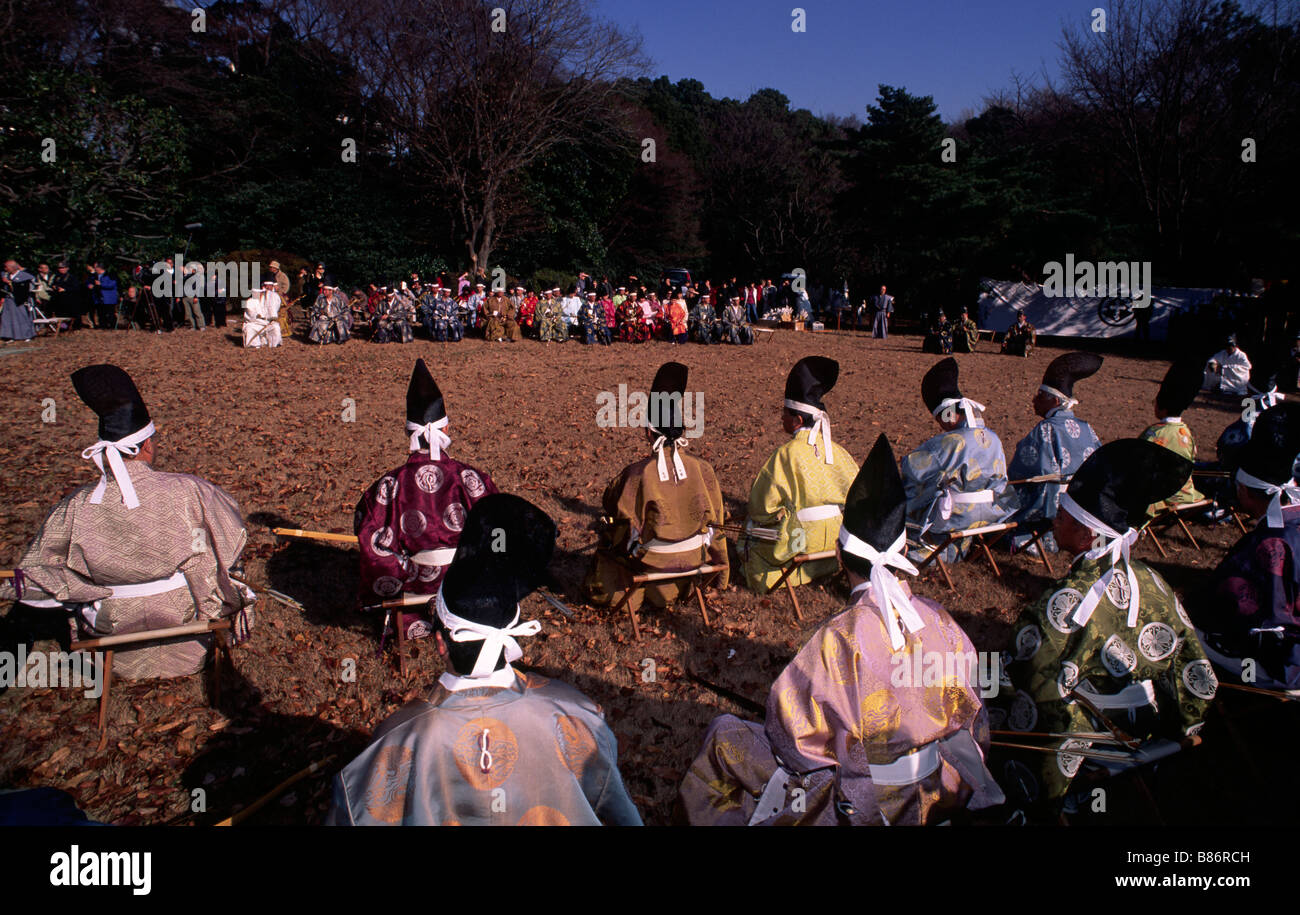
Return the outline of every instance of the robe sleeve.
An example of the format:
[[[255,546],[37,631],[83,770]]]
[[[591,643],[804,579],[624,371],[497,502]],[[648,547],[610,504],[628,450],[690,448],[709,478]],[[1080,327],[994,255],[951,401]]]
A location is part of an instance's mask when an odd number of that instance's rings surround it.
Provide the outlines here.
[[[359,590],[363,601],[375,596],[387,598],[394,596],[396,592],[381,594],[375,590],[375,584],[382,577],[392,577],[403,583],[409,574],[404,564],[406,558],[397,552],[386,551],[382,554],[374,549],[373,540],[376,534],[385,529],[390,530],[391,546],[396,539],[392,532],[389,506],[381,505],[375,495],[380,483],[375,483],[357,504],[353,531],[357,534],[360,559],[360,573]],[[395,504],[393,499],[389,505]]]
[[[609,826],[642,826],[641,817],[624,784],[617,766],[617,750],[616,739],[607,725],[602,724],[599,739],[600,750],[595,763],[604,769],[600,787],[593,798],[588,798],[596,815],[603,824]]]
[[[72,495],[58,504],[49,514],[19,564],[27,583],[23,597],[41,597],[39,593],[28,595],[28,589],[35,588],[52,598],[67,602],[89,602],[110,597],[111,590],[98,585],[76,570],[85,567],[80,551],[72,542],[73,519],[76,509]]]
[[[751,488],[747,509],[748,520],[757,526],[771,526],[775,523],[779,523],[783,516],[782,508],[791,502],[786,484],[784,470],[778,463],[779,449],[768,460],[758,474]]]
[[[1171,690],[1177,701],[1177,711],[1180,733],[1185,735],[1198,731],[1217,690],[1217,679],[1193,628],[1184,622],[1185,611],[1173,615],[1167,615],[1160,621],[1174,628],[1179,644],[1175,657],[1162,678],[1166,691]],[[1178,599],[1175,595],[1173,599],[1177,605]]]
[[[237,612],[248,603],[245,593],[230,577],[229,568],[237,562],[246,542],[247,532],[238,504],[231,496],[218,487],[199,479],[194,479],[196,501],[198,505],[200,526],[191,530],[191,546],[193,551],[179,569],[185,576],[194,599],[198,618],[212,619]]]

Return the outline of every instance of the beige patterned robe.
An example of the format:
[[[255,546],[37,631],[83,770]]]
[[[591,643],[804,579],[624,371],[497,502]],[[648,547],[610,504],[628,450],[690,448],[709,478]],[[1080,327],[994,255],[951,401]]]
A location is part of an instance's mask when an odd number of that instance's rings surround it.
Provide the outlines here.
[[[81,486],[53,509],[19,563],[25,582],[24,599],[54,599],[77,604],[102,601],[95,618],[95,634],[106,635],[169,627],[235,614],[248,604],[248,597],[227,573],[245,547],[247,533],[237,502],[220,488],[196,476],[156,471],[142,460],[124,461],[140,502],[136,509],[126,509],[117,483],[110,472],[101,505],[89,503],[94,484]],[[114,674],[129,678],[177,677],[194,673],[203,667],[209,640],[205,637],[114,652]],[[180,571],[187,586],[154,596],[111,598],[108,585],[134,584],[165,579]],[[5,586],[0,597],[14,598],[12,585]]]

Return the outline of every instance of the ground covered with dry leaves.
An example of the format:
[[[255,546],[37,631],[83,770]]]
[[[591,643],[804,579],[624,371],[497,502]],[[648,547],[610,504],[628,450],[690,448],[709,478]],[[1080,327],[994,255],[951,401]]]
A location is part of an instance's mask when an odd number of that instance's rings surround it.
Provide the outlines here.
[[[415,357],[428,362],[448,401],[454,457],[489,471],[501,490],[523,495],[549,512],[560,526],[556,574],[575,619],[567,620],[535,595],[525,601],[525,615],[544,620],[543,633],[525,642],[526,667],[570,682],[602,704],[619,740],[621,773],[648,823],[670,822],[677,788],[711,718],[723,711],[752,715],[689,678],[688,671],[757,702],[812,630],[844,605],[844,580],[800,589],[805,621],[797,625],[784,595],[760,596],[734,586],[710,599],[717,618],[706,628],[693,602],[666,612],[644,610],[642,641],[633,643],[628,619],[583,605],[581,586],[607,480],[647,450],[640,430],[598,428],[596,395],[622,385],[645,391],[659,363],[675,358],[691,368],[690,388],[705,394],[704,433],[690,448],[716,468],[731,517],[742,517],[750,484],[765,458],[783,440],[779,414],[786,371],[799,357],[820,353],[841,362],[840,383],[827,400],[835,438],[860,460],[883,430],[900,456],[938,431],[920,399],[919,382],[936,357],[920,353],[920,338],[781,332],[753,347],[642,345],[431,343],[375,345],[361,340],[322,349],[294,339],[278,350],[243,350],[232,327],[224,332],[78,332],[0,349],[0,484],[4,492],[0,566],[12,568],[54,501],[96,473],[79,452],[96,439],[93,414],[74,395],[68,374],[82,365],[106,361],[126,367],[140,387],[159,431],[159,469],[200,474],[236,496],[249,523],[246,569],[254,588],[280,590],[302,604],[302,612],[263,597],[252,641],[235,649],[236,673],[224,679],[219,708],[209,708],[205,678],[113,684],[108,748],[97,753],[96,702],[71,689],[10,689],[0,694],[0,787],[51,786],[66,789],[94,819],[125,824],[170,822],[191,815],[192,789],[205,788],[207,809],[191,818],[203,823],[226,817],[312,762],[332,757],[334,770],[360,751],[375,724],[434,681],[441,662],[426,643],[402,682],[391,655],[378,656],[378,621],[356,612],[356,550],[274,539],[267,528],[278,525],[351,533],[353,505],[371,481],[405,460],[404,395]],[[1160,774],[1161,816],[1171,822],[1278,822],[1277,800],[1212,774],[1221,767],[1267,779],[1276,758],[1276,708],[1246,709],[1231,730],[1211,721],[1204,746]],[[936,577],[918,583],[916,590],[943,603],[981,649],[1001,649],[1020,607],[1050,583],[1037,560],[998,552],[1001,579],[982,561],[968,561],[954,570],[955,595]],[[1100,375],[1079,384],[1080,412],[1105,440],[1138,434],[1152,421],[1152,397],[1168,363],[1120,347],[1108,352]],[[963,393],[988,406],[986,418],[1009,454],[1036,420],[1029,405],[1046,363],[1061,350],[1041,348],[1028,359],[999,356],[984,342],[985,351],[960,357]],[[1199,587],[1235,537],[1235,528],[1198,525],[1199,553],[1180,534],[1165,537],[1167,561],[1145,540],[1136,551],[1183,593]],[[250,820],[256,823],[318,823],[329,805],[328,777],[306,779]],[[1206,456],[1238,408],[1202,399],[1185,414]],[[1119,820],[1153,821],[1136,802]],[[357,662],[355,683],[341,677],[346,658]],[[643,682],[646,658],[654,660],[655,682]],[[52,397],[57,421],[41,422]]]

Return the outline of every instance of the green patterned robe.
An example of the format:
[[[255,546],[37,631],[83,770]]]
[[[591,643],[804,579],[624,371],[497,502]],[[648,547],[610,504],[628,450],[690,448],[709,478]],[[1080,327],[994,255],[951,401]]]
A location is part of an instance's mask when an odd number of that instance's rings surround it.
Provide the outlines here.
[[[1072,618],[1079,603],[1110,564],[1109,557],[1094,561],[1080,556],[1066,575],[1023,612],[1015,628],[1011,649],[1003,654],[1003,680],[997,697],[989,703],[991,728],[1040,733],[1110,732],[1079,702],[1067,698],[1074,688],[1085,694],[1120,729],[1137,739],[1163,737],[1176,742],[1198,731],[1218,683],[1185,611],[1170,586],[1144,562],[1133,561],[1141,597],[1136,627],[1128,628],[1129,581],[1120,568],[1086,625],[1081,628]],[[994,769],[1010,797],[1021,785],[1030,804],[1059,806],[1085,759],[1077,754],[1018,752]],[[1128,687],[1141,689],[1148,680],[1157,702],[1134,708],[1106,706],[1104,701]],[[1068,738],[1036,743],[1046,747],[1106,750],[1119,750],[1117,744]]]

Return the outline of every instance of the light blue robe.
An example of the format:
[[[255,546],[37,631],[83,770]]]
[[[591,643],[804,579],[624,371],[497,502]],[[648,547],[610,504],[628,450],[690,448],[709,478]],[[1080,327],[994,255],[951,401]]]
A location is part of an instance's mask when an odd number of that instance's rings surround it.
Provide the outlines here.
[[[937,543],[945,532],[999,523],[1015,512],[1018,502],[1014,490],[1007,486],[1007,468],[1003,448],[997,435],[982,424],[974,428],[964,425],[929,439],[904,458],[900,467],[907,497],[907,518],[909,539],[914,540],[924,531],[926,542]],[[985,489],[994,491],[994,500],[989,503],[953,503],[948,519],[942,518],[941,499],[943,484],[953,493],[970,493]],[[954,549],[944,559],[956,558]]]
[[[1018,444],[1009,468],[1009,477],[1014,480],[1051,474],[1069,477],[1102,443],[1088,423],[1078,419],[1068,409],[1054,408]],[[1019,508],[1013,519],[1017,521],[1036,521],[1055,517],[1061,493],[1067,484],[1049,483],[1018,485]]]

